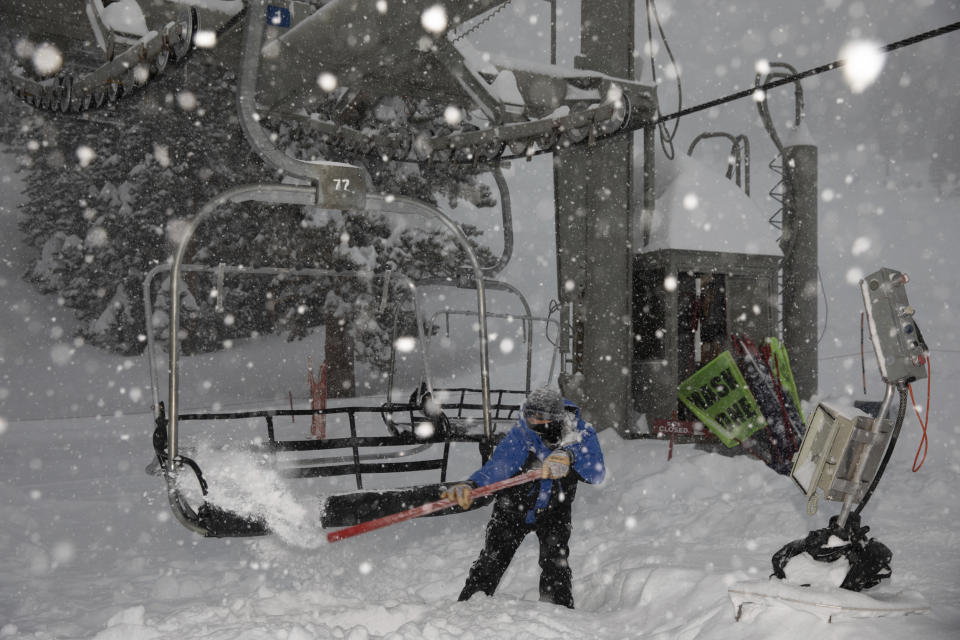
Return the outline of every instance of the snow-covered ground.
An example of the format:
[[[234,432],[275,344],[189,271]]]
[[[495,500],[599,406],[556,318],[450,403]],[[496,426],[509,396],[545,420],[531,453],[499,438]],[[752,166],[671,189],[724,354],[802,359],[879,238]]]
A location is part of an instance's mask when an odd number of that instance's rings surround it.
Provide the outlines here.
[[[857,294],[845,270],[890,265],[911,272],[910,297],[934,354],[934,380],[929,455],[920,473],[910,471],[920,434],[915,416],[908,415],[899,446],[864,518],[875,536],[894,551],[893,578],[870,593],[922,597],[931,608],[927,615],[827,621],[792,609],[769,608],[750,621],[737,622],[727,590],[734,583],[767,579],[771,555],[785,543],[824,525],[838,505],[824,502],[817,517],[806,516],[804,498],[788,479],[745,457],[730,458],[678,445],[670,462],[664,441],[624,441],[609,429],[601,434],[609,475],[602,487],[582,487],[576,505],[572,553],[577,609],[572,611],[537,602],[536,544],[524,544],[495,597],[456,603],[456,596],[481,544],[488,509],[462,515],[408,522],[331,545],[315,522],[324,485],[294,490],[266,473],[246,487],[250,500],[268,500],[264,513],[279,535],[249,540],[203,539],[185,530],[169,514],[162,479],[143,473],[151,455],[148,377],[144,359],[117,358],[69,341],[69,318],[19,280],[12,221],[18,191],[14,175],[3,186],[3,312],[0,448],[0,637],[109,639],[204,638],[655,638],[955,638],[960,628],[960,555],[956,530],[960,469],[957,376],[950,279],[960,260],[950,248],[956,227],[951,206],[924,190],[883,196],[889,216],[866,212],[870,225],[839,225],[825,243],[836,248],[823,260],[834,323],[821,348],[823,395],[858,394],[859,376],[856,336]],[[478,463],[475,450],[455,448],[451,477],[466,475]],[[898,233],[897,210],[922,218],[916,237]],[[874,364],[867,360],[872,394],[880,394]],[[868,249],[855,259],[846,254],[857,239]],[[11,156],[4,156],[3,176],[11,177]],[[243,486],[245,472],[231,474]]]
[[[767,579],[772,553],[786,542],[822,525],[827,516],[806,517],[803,498],[788,480],[745,458],[729,458],[680,446],[668,463],[663,442],[623,442],[609,430],[601,434],[610,476],[602,487],[579,491],[572,551],[577,609],[572,611],[537,602],[536,544],[524,544],[495,597],[454,602],[469,566],[480,547],[488,509],[464,515],[405,523],[336,544],[322,544],[323,531],[303,527],[300,542],[273,537],[249,541],[202,539],[185,531],[170,517],[160,480],[142,473],[149,445],[146,415],[112,419],[12,423],[3,437],[1,612],[0,637],[120,639],[175,638],[625,638],[955,638],[960,622],[955,490],[960,455],[938,435],[921,475],[910,474],[911,446],[900,447],[866,516],[874,534],[894,551],[894,577],[874,593],[920,592],[932,609],[927,615],[827,622],[801,611],[769,609],[750,622],[736,622],[727,588],[739,581]]]

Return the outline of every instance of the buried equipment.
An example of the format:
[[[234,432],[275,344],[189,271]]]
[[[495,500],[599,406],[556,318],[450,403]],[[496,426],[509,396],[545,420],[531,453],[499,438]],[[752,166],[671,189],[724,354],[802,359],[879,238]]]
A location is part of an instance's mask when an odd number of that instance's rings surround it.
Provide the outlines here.
[[[783,476],[789,474],[792,457],[804,432],[804,424],[798,405],[785,349],[773,338],[767,339],[760,348],[745,336],[733,334],[734,351],[723,352],[679,385],[677,394],[680,400],[726,448],[740,447]]]
[[[908,303],[904,286],[909,279],[904,273],[884,268],[865,277],[860,284],[871,336],[881,375],[886,385],[885,396],[875,416],[869,416],[856,410],[822,403],[816,408],[793,464],[790,476],[808,499],[808,514],[816,514],[819,489],[826,500],[842,502],[841,514],[831,517],[829,527],[810,532],[806,538],[788,543],[772,557],[774,575],[783,579],[785,564],[795,555],[806,552],[816,560],[831,562],[845,556],[850,563],[850,569],[840,587],[856,591],[874,586],[890,575],[891,551],[878,541],[865,537],[869,527],[860,527],[860,514],[876,488],[894,449],[905,416],[908,383],[926,376],[927,347],[913,318],[915,310]],[[895,392],[899,392],[899,407],[894,423],[887,419]]]
[[[786,578],[784,569],[792,557],[806,552],[815,560],[827,563],[832,563],[844,558],[851,566],[839,587],[844,589],[859,591],[875,586],[892,574],[890,564],[893,554],[887,547],[875,539],[866,537],[870,527],[861,527],[859,516],[853,513],[842,527],[838,524],[839,516],[832,516],[828,527],[810,532],[805,538],[788,543],[773,556],[772,561],[775,576],[782,580]]]

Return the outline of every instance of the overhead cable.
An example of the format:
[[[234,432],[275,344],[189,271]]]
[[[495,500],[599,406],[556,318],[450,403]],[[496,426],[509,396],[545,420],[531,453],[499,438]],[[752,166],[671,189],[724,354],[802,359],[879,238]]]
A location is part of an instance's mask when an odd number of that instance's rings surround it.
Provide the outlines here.
[[[759,86],[755,86],[708,102],[686,108],[664,116],[660,116],[651,124],[659,124],[663,122],[708,109],[712,107],[753,95],[758,91],[768,91],[774,88],[842,67],[846,64],[847,60],[841,59],[833,62],[791,75],[782,77]],[[960,30],[960,21],[904,39],[878,48],[878,52],[887,53],[936,37]]]

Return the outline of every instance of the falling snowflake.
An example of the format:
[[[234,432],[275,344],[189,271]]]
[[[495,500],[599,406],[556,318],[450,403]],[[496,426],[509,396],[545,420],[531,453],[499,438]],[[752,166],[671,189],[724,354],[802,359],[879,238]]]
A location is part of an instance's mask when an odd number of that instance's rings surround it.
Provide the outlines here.
[[[872,245],[871,241],[868,237],[860,236],[854,242],[851,249],[851,255],[858,256],[869,251]]]
[[[76,148],[76,155],[79,161],[81,167],[88,167],[98,154],[94,151],[90,146],[82,145]]]
[[[427,8],[421,15],[421,24],[426,31],[432,34],[437,35],[441,33],[446,29],[448,22],[447,14],[443,5],[438,4]]]
[[[32,61],[34,68],[38,74],[45,77],[56,74],[62,68],[63,62],[63,58],[59,49],[54,45],[47,43],[43,43],[33,50]]]
[[[217,35],[215,31],[209,30],[198,30],[194,37],[194,44],[199,48],[212,48],[216,46],[217,42]]]
[[[843,73],[846,81],[854,93],[861,93],[877,79],[885,63],[885,54],[876,42],[865,40],[855,40],[846,44],[840,52],[840,59],[844,61]]]
[[[416,339],[410,336],[400,336],[395,342],[395,347],[398,352],[405,353],[411,352],[415,349],[416,343]]]
[[[177,94],[177,103],[180,108],[185,111],[193,111],[197,106],[197,100],[195,94],[189,91],[182,91]]]
[[[851,267],[846,273],[846,282],[852,285],[857,285],[863,279],[864,275],[863,270],[858,267]]]
[[[451,126],[456,126],[460,124],[463,118],[463,114],[460,108],[454,105],[448,105],[444,112],[444,119],[447,124]]]
[[[328,93],[335,91],[338,86],[338,82],[337,78],[334,74],[327,72],[323,72],[318,77],[317,82],[320,89]]]

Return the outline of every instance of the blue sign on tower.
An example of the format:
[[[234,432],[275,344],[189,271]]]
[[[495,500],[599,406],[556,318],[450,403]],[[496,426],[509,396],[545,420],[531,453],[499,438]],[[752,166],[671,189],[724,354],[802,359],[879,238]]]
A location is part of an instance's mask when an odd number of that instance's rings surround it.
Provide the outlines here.
[[[267,20],[269,25],[289,28],[291,24],[291,13],[289,9],[272,5],[267,5]]]

